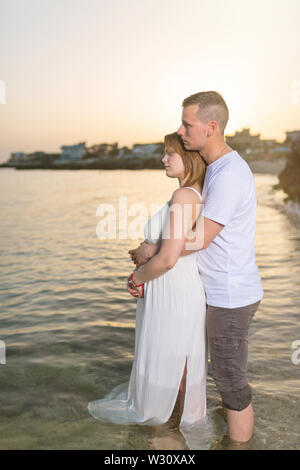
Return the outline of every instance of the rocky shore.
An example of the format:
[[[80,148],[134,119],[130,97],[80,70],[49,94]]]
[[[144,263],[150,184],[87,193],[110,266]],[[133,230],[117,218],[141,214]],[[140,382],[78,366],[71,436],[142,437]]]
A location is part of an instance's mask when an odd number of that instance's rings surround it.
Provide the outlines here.
[[[275,189],[282,189],[286,194],[286,201],[292,201],[300,204],[300,142],[293,142],[291,146],[291,152],[288,157],[285,167],[279,174],[279,183],[275,187]]]

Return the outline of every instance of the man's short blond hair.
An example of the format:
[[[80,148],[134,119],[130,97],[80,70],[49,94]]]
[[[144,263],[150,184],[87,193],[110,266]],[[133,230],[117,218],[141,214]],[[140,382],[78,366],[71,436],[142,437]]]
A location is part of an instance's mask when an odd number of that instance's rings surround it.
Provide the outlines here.
[[[199,109],[197,115],[202,122],[207,123],[212,120],[217,121],[219,126],[220,131],[224,136],[224,131],[228,121],[229,117],[229,111],[225,101],[219,93],[215,91],[208,91],[206,92],[200,92],[192,95],[188,97],[183,100],[182,107],[184,108],[190,105],[197,104]]]

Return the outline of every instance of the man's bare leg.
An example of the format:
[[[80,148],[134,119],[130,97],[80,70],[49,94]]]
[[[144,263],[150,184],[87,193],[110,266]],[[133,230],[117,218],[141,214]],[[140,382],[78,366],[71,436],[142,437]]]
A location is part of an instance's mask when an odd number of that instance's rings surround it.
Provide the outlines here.
[[[227,416],[228,432],[230,439],[240,442],[245,442],[249,441],[252,436],[253,432],[254,424],[254,414],[252,404],[251,402],[245,410],[239,411],[231,410],[227,409]]]

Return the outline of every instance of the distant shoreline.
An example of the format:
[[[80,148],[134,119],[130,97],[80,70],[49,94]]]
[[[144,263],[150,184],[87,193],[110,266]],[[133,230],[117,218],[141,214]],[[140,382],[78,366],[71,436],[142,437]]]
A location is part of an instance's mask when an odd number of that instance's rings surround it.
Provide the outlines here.
[[[52,170],[122,170],[120,169],[129,170],[155,169],[164,170],[161,161],[157,159],[150,158],[148,159],[144,159],[137,162],[135,158],[134,161],[128,159],[121,162],[120,160],[112,160],[87,164],[83,164],[83,162],[60,165],[40,165],[36,164],[14,165],[1,164],[0,168],[14,168],[17,170],[34,170],[32,169]],[[261,160],[246,160],[253,173],[273,174],[276,175],[280,174],[286,165],[286,158],[281,158],[273,161]]]
[[[161,160],[156,158],[148,158],[139,159],[135,158],[133,159],[105,159],[92,162],[84,162],[84,161],[60,164],[45,164],[35,163],[15,164],[13,165],[5,163],[0,165],[0,168],[14,168],[17,170],[30,170],[34,169],[53,170],[89,170],[93,169],[98,170],[131,169],[129,170],[152,169],[164,169]]]

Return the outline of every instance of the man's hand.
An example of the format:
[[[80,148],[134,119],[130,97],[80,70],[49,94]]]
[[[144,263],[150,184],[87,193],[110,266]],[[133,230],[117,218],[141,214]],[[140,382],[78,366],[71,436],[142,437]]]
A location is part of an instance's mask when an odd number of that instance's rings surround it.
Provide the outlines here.
[[[159,244],[150,244],[144,241],[135,249],[129,250],[128,252],[130,255],[132,260],[136,266],[137,268],[144,264],[156,254],[159,248]]]

